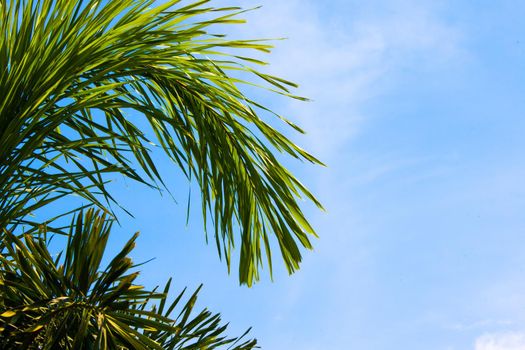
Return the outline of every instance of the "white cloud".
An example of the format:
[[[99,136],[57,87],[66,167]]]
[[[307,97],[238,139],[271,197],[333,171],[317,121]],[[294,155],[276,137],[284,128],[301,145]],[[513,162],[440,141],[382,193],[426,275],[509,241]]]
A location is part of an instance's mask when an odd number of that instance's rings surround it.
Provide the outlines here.
[[[495,333],[487,334],[483,335],[476,339],[475,344],[475,350],[525,350],[525,332],[503,332],[501,333]]]

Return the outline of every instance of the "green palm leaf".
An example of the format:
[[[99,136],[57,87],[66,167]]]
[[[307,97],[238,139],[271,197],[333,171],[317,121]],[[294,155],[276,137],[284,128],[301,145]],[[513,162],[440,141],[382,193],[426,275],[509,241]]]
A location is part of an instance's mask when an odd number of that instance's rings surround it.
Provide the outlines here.
[[[240,337],[230,339],[223,334],[227,327],[221,324],[220,316],[204,310],[197,314],[193,312],[198,290],[182,305],[184,291],[177,296],[171,304],[166,304],[171,282],[167,283],[163,292],[148,291],[134,282],[138,275],[128,254],[132,251],[137,234],[133,236],[104,269],[101,265],[112,223],[91,209],[83,215],[78,215],[71,225],[69,238],[64,251],[54,258],[43,239],[28,235],[20,238],[5,230],[0,259],[0,347],[4,349],[156,349],[222,349],[230,348],[239,350],[252,349],[256,344],[256,340],[244,340],[246,333]],[[176,310],[180,310],[177,317],[172,316]]]
[[[22,223],[29,232],[37,232],[39,223],[29,216],[41,208],[71,194],[76,194],[82,201],[109,210],[111,203],[116,203],[107,185],[110,175],[116,173],[157,188],[164,188],[164,180],[150,154],[151,140],[155,141],[184,173],[199,184],[202,192],[202,215],[212,218],[217,249],[229,266],[236,237],[240,233],[240,281],[249,285],[258,278],[265,254],[271,271],[270,240],[275,239],[281,251],[282,258],[290,273],[297,269],[301,260],[300,247],[311,248],[310,237],[315,234],[297,203],[302,196],[321,206],[308,190],[278,161],[274,153],[279,152],[314,163],[320,162],[297,146],[263,119],[270,115],[265,107],[245,95],[239,86],[249,83],[237,77],[249,74],[262,81],[268,89],[292,97],[289,90],[295,84],[256,71],[251,65],[260,61],[230,53],[231,49],[269,51],[271,47],[265,41],[247,40],[230,40],[210,32],[210,26],[237,22],[238,8],[215,8],[202,1],[184,5],[172,0],[156,7],[153,0],[115,0],[104,2],[93,0],[0,0],[0,189],[0,225],[14,232]],[[51,232],[64,232],[49,219],[46,224]],[[150,129],[144,132],[145,121]]]

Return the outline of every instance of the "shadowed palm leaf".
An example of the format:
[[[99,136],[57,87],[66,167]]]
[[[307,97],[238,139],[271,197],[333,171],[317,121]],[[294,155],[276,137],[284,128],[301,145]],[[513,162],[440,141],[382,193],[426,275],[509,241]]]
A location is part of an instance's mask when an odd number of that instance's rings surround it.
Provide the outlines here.
[[[166,303],[170,285],[169,281],[162,292],[148,291],[134,282],[139,273],[133,271],[133,263],[127,255],[132,251],[137,235],[133,236],[104,269],[101,264],[112,224],[93,210],[88,210],[84,216],[80,215],[73,221],[65,251],[53,258],[43,239],[28,235],[21,239],[5,230],[0,264],[1,268],[0,279],[0,324],[0,348],[33,349],[211,349],[215,348],[244,350],[255,348],[256,340],[241,340],[246,334],[238,338],[227,338],[223,334],[227,326],[220,324],[220,317],[205,310],[196,315],[192,316],[198,290],[183,305],[182,300],[184,292],[180,293],[170,305]],[[171,315],[179,311],[177,318]]]
[[[114,201],[106,186],[109,174],[116,173],[157,188],[165,186],[150,153],[150,136],[189,178],[196,180],[202,190],[202,213],[213,218],[214,234],[219,254],[225,258],[229,267],[235,234],[240,231],[241,244],[239,272],[240,282],[250,284],[258,278],[265,254],[271,271],[270,243],[272,235],[276,239],[288,272],[294,272],[301,260],[300,246],[310,248],[309,236],[315,234],[298,205],[298,199],[304,196],[320,206],[308,191],[274,156],[274,150],[313,163],[319,162],[293,143],[262,119],[269,111],[243,94],[237,86],[248,82],[233,77],[247,73],[260,79],[268,89],[292,97],[288,89],[293,83],[255,71],[250,65],[264,62],[231,54],[232,49],[268,51],[271,47],[262,41],[232,40],[208,32],[210,25],[242,22],[235,17],[241,11],[236,8],[211,8],[204,0],[184,6],[172,0],[156,7],[153,0],[114,0],[105,2],[93,0],[1,0],[0,5],[0,120],[0,226],[17,233],[17,226],[23,224],[27,233],[36,232],[41,222],[36,222],[28,215],[66,195],[75,194],[88,203],[110,211],[109,205]],[[64,232],[50,220],[46,223],[50,232]],[[143,117],[143,121],[130,117],[127,112]],[[144,133],[144,123],[149,124],[149,131]]]

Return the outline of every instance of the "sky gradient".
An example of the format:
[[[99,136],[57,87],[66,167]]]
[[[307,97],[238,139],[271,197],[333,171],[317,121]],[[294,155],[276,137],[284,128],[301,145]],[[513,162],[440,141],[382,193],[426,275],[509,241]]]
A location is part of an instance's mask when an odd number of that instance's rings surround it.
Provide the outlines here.
[[[313,99],[309,104],[261,94],[262,101],[305,128],[307,135],[289,135],[327,164],[325,168],[290,162],[289,167],[308,185],[328,209],[325,213],[304,206],[320,236],[313,252],[307,252],[300,271],[288,278],[281,263],[275,265],[274,283],[266,276],[254,288],[239,287],[235,272],[228,276],[225,265],[219,261],[213,243],[206,247],[198,209],[193,211],[187,228],[185,222],[188,185],[174,167],[167,163],[163,171],[167,180],[171,179],[177,204],[170,198],[121,180],[115,184],[118,198],[136,217],[125,219],[112,238],[116,247],[123,243],[122,235],[142,231],[134,257],[137,262],[157,258],[142,267],[144,284],[155,285],[173,276],[177,286],[193,288],[204,282],[200,304],[221,312],[235,334],[251,326],[263,349],[456,350],[525,350],[525,215],[525,40],[525,1],[474,1],[375,0],[369,1],[258,0],[216,1],[218,5],[264,6],[259,10],[245,14],[248,24],[228,29],[232,36],[247,38],[289,38],[278,42],[265,70],[300,83],[299,94]],[[192,188],[194,200],[198,198],[198,188]]]

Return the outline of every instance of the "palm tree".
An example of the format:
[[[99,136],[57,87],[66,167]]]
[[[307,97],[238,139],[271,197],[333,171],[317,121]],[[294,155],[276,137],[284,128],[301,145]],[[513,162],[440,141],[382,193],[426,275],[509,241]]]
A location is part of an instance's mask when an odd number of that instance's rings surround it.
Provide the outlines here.
[[[80,288],[83,299],[97,294],[95,285],[105,273],[92,270],[92,282],[80,287],[77,274],[64,274],[69,263],[79,267],[86,262],[79,252],[75,261],[46,258],[48,235],[58,234],[69,236],[64,252],[93,249],[74,240],[80,229],[88,242],[105,241],[97,227],[105,221],[90,211],[80,224],[64,225],[64,219],[72,215],[79,219],[86,208],[95,207],[114,217],[113,206],[119,204],[107,183],[116,173],[162,191],[168,190],[151,154],[151,148],[161,149],[185,175],[200,186],[203,218],[211,218],[213,234],[220,257],[224,258],[229,269],[235,240],[240,238],[239,278],[241,283],[250,285],[257,280],[264,260],[272,273],[271,243],[276,240],[284,264],[290,273],[297,269],[301,260],[301,247],[311,248],[310,239],[315,233],[298,205],[298,199],[305,197],[321,207],[318,201],[276,158],[276,152],[317,164],[321,163],[293,143],[265,120],[272,116],[281,119],[298,131],[302,130],[243,93],[241,85],[260,85],[279,94],[300,99],[289,92],[294,83],[259,72],[253,67],[265,63],[244,54],[248,50],[269,51],[271,47],[265,40],[232,40],[209,31],[212,25],[243,22],[237,16],[244,11],[234,7],[214,8],[205,0],[187,4],[174,0],[156,6],[155,0],[0,0],[0,226],[2,241],[2,279],[15,278],[10,290],[4,290],[1,316],[6,324],[3,331],[14,341],[32,329],[36,340],[45,335],[40,327],[51,309],[75,303]],[[45,340],[41,345],[56,340],[65,348],[102,341],[101,328],[91,329],[95,319],[82,323],[85,318],[68,312],[63,318],[53,320],[50,333],[61,334],[61,323],[83,330],[78,337]],[[128,322],[134,342],[153,338],[153,328],[137,320]],[[25,294],[20,286],[33,280],[42,282],[47,299]],[[31,275],[22,263],[31,256],[46,263],[44,269]],[[140,318],[128,309],[127,316],[174,325],[162,317],[144,313]],[[117,339],[116,330],[106,330],[114,336],[112,346],[134,347],[130,340]],[[133,279],[122,274],[113,279],[112,289],[127,280],[131,287]],[[144,293],[132,305],[146,305]],[[81,199],[71,210],[71,194]],[[52,289],[66,281],[70,284],[66,289]],[[99,255],[105,247],[105,242],[96,244]],[[174,333],[163,325],[156,332]],[[93,297],[93,308],[99,307],[101,300]],[[39,220],[51,210],[57,214]],[[75,312],[88,312],[75,306]],[[123,300],[130,300],[123,290]]]

